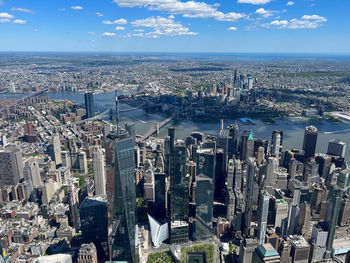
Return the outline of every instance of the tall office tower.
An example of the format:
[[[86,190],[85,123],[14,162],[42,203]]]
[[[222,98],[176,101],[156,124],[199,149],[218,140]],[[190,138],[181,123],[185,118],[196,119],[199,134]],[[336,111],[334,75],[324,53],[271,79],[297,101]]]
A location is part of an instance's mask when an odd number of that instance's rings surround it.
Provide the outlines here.
[[[332,139],[334,140],[330,140],[328,146],[327,154],[332,155],[339,156],[343,158],[345,157],[346,147],[346,143],[342,141],[337,139]]]
[[[187,173],[187,149],[183,141],[180,141],[175,144],[175,129],[168,129],[169,139],[169,176],[170,180],[169,199],[169,210],[170,242],[173,243],[178,243],[187,242],[189,237],[188,215],[189,209],[189,176]]]
[[[82,244],[80,250],[79,248],[79,253],[77,261],[77,263],[98,263],[97,252],[95,245],[92,243],[88,243],[90,244]]]
[[[330,155],[323,154],[319,154],[315,157],[315,161],[319,164],[319,167],[318,172],[321,177],[326,179],[327,174],[329,165],[331,164],[332,158]]]
[[[257,161],[258,165],[260,165],[265,161],[265,157],[264,148],[261,146],[259,146],[259,147],[256,154]]]
[[[149,201],[151,202],[155,202],[155,177],[152,168],[150,168],[145,172],[144,179],[145,177],[144,186],[144,198]]]
[[[318,133],[318,131],[316,127],[312,126],[307,126],[306,128],[305,126],[305,131],[303,144],[304,156],[306,160],[310,158],[314,157],[316,148]]]
[[[93,92],[86,92],[84,96],[85,96],[85,102],[86,116],[87,118],[91,118],[94,117],[95,110],[94,109],[94,105]]]
[[[277,157],[269,157],[267,161],[266,168],[266,174],[264,186],[271,186],[275,185],[276,181],[276,173],[278,170],[278,161]]]
[[[80,152],[72,152],[70,153],[71,165],[71,170],[80,174],[86,174],[88,173],[87,160],[86,153],[82,151]]]
[[[249,157],[253,157],[254,153],[254,139],[253,135],[252,130],[245,130],[241,137],[240,146],[240,159],[243,161],[248,161]]]
[[[326,250],[326,245],[328,234],[328,233],[324,225],[325,224],[314,224],[312,228],[311,242],[311,246],[310,261],[314,262],[318,260],[322,260],[324,257]]]
[[[34,187],[37,187],[42,184],[41,179],[39,165],[38,161],[34,159],[29,159],[25,164],[23,171],[25,182],[26,180],[26,191],[27,197],[30,197],[30,195]]]
[[[262,147],[263,149],[264,154],[264,158],[266,157],[268,150],[268,141],[264,139],[259,139],[259,138],[254,140],[254,153],[257,154],[258,152],[259,147]]]
[[[132,263],[136,263],[136,242],[135,238],[136,224],[136,199],[134,157],[134,137],[129,134],[128,132],[117,125],[116,129],[107,136],[109,152],[112,149],[113,153],[108,152],[106,155],[107,163],[112,165],[112,171],[114,172],[113,185],[114,189],[107,189],[107,194],[112,194],[113,198],[113,207],[111,217],[111,227],[113,230],[109,237],[112,244],[112,250],[110,253],[110,260],[125,260]],[[117,109],[117,124],[118,122],[118,103],[116,99]],[[107,184],[110,183],[107,177]]]
[[[271,147],[271,155],[276,157],[279,158],[280,151],[280,147],[281,135],[278,133],[273,133],[273,135]]]
[[[249,90],[253,88],[254,79],[252,77],[248,77],[248,88]]]
[[[106,196],[96,196],[90,197],[84,199],[80,206],[79,211],[80,211],[81,229],[83,236],[83,242],[88,243],[93,242],[96,246],[99,257],[106,257],[105,252],[103,252],[107,250],[108,232],[108,222],[107,201]]]
[[[235,168],[234,161],[235,160],[231,159],[228,161],[227,174],[226,182],[227,184],[227,188],[233,188],[234,186],[234,178]]]
[[[283,130],[274,130],[272,133],[271,145],[272,144],[274,144],[276,136],[278,133],[280,136],[279,145],[281,149],[283,146]]]
[[[237,70],[234,70],[234,75],[233,84],[237,84],[236,83],[238,79],[237,76]]]
[[[339,174],[337,180],[337,185],[342,189],[348,194],[350,194],[350,187],[349,189],[350,183],[350,169],[343,169]]]
[[[328,235],[326,247],[326,258],[330,258],[333,247],[333,243],[335,235],[336,230],[336,226],[338,221],[339,214],[342,200],[343,192],[338,186],[331,186],[330,191],[328,197],[327,222],[326,220]]]
[[[276,199],[275,202],[275,222],[274,226],[275,228],[279,228],[281,232],[282,222],[283,220],[287,218],[288,218],[288,207],[289,209],[287,202],[283,199]]]
[[[308,259],[309,259],[310,247],[309,243],[301,236],[292,236],[292,243],[291,241],[292,246],[291,253],[293,260],[292,262],[309,262]]]
[[[242,192],[242,171],[243,173],[242,165],[239,159],[235,159],[234,164],[235,168],[234,181],[234,189],[238,190]]]
[[[215,200],[222,201],[224,198],[224,191],[226,174],[227,170],[226,166],[227,166],[227,159],[223,149],[218,148],[216,149],[215,158],[215,167],[214,165],[215,172],[215,176],[214,180],[215,184],[214,196]]]
[[[350,197],[345,197],[342,201],[341,205],[340,212],[338,220],[338,224],[341,226],[345,226],[345,225],[349,226],[350,224]]]
[[[94,147],[93,154],[93,172],[94,176],[95,194],[98,195],[105,195],[106,193],[106,179],[104,153],[101,147]]]
[[[289,209],[288,220],[288,235],[293,235],[297,233],[297,227],[298,219],[300,211],[300,209],[298,205],[296,204],[292,204]]]
[[[311,232],[311,225],[310,223],[311,211],[309,203],[303,202],[301,206],[301,207],[298,220],[297,231],[298,234],[301,235],[307,240],[309,239],[311,235],[310,230]]]
[[[25,164],[24,171],[24,177],[26,180],[26,177],[29,178],[32,183],[33,187],[37,187],[42,184],[40,173],[39,164],[37,160],[33,159],[29,159]]]
[[[235,124],[230,124],[228,127],[228,137],[229,135],[228,144],[228,158],[230,158],[234,157],[232,156],[237,154],[238,134],[238,125],[236,121]]]
[[[246,193],[246,197],[245,218],[245,224],[246,234],[251,224],[252,216],[253,196],[255,180],[257,169],[255,159],[254,157],[250,157],[248,160],[247,176]]]
[[[256,239],[250,238],[246,238],[241,243],[239,253],[239,262],[244,263],[251,263],[252,261],[253,254],[256,248],[259,244],[259,241]]]
[[[23,177],[23,166],[22,155],[20,151],[18,150],[14,150],[12,151],[0,151],[0,188],[2,188],[7,185],[12,186],[17,185],[19,182]]]
[[[197,165],[196,188],[195,193],[196,209],[195,238],[198,240],[212,236],[213,203],[214,201],[214,191],[215,169],[215,158],[214,154],[213,149],[197,149]]]
[[[265,239],[267,223],[268,214],[270,197],[269,193],[263,190],[260,192],[259,203],[259,210],[258,214],[259,218],[258,225],[258,232],[259,244],[263,244],[265,243]]]
[[[195,220],[196,218],[195,225],[195,231],[194,236],[196,240],[201,240],[212,237],[213,231],[212,227],[213,213],[214,189],[213,179],[212,179],[201,173],[196,176],[196,187],[195,194],[196,208],[195,215],[196,213]]]
[[[50,155],[52,160],[55,161],[56,165],[62,164],[61,153],[61,146],[60,139],[59,135],[54,135],[52,139],[52,144],[49,151],[50,151]]]

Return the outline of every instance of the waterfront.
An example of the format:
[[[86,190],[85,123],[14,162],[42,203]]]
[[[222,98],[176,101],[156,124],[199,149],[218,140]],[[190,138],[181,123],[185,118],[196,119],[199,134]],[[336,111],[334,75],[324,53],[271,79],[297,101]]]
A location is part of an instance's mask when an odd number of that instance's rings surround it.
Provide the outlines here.
[[[237,120],[240,134],[246,129],[252,129],[254,134],[255,138],[261,138],[271,140],[272,131],[277,128],[284,131],[283,145],[284,149],[298,148],[302,148],[304,129],[308,124],[304,119],[298,118],[289,118],[287,119],[277,119],[278,124],[270,125],[265,124],[261,120],[253,119],[256,125],[244,125]],[[318,128],[319,132],[316,152],[327,152],[328,143],[330,139],[339,139],[343,141],[348,145],[346,153],[346,159],[350,162],[350,152],[349,148],[350,142],[350,122],[344,122],[344,124],[336,124],[323,120],[318,123],[313,125]],[[162,122],[166,117],[159,114],[151,114],[147,113],[142,109],[129,110],[134,108],[121,102],[120,109],[121,123],[130,122],[135,122],[136,133],[141,135],[147,132],[151,127],[154,122]],[[208,135],[218,135],[220,126],[219,122],[196,122],[188,120],[174,120],[167,125],[167,127],[172,126],[176,128],[176,137],[183,138],[187,136],[193,131],[200,131]],[[94,96],[95,108],[97,111],[102,112],[108,109],[114,109],[115,105],[113,93],[102,93]],[[84,94],[80,93],[56,93],[54,94],[47,94],[50,98],[59,100],[68,99],[78,104],[84,104]],[[0,98],[8,99],[13,98],[19,98],[25,95],[19,94],[0,94]],[[228,124],[236,122],[234,119],[225,119],[224,124],[225,128]],[[165,127],[160,132],[159,136],[163,137],[168,133]]]

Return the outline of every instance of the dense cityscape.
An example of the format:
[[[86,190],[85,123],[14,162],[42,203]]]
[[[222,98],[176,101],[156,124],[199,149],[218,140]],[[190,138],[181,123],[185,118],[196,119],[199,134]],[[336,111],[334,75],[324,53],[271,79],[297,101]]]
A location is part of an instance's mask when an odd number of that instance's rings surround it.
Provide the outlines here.
[[[1,56],[0,83],[1,97],[0,204],[0,235],[2,255],[0,262],[62,262],[69,263],[126,262],[130,263],[177,262],[223,262],[350,262],[350,172],[347,149],[349,113],[349,75],[350,64],[348,60],[331,61],[326,58],[271,58],[242,60],[236,57],[164,55],[107,55],[95,56],[66,54],[8,55]],[[186,127],[187,136],[178,136],[189,122],[204,123],[217,131],[207,133],[194,127]],[[302,122],[302,135],[291,141],[296,120]],[[336,131],[327,133],[332,139],[324,141],[322,125],[333,125]],[[261,124],[270,127],[271,133],[266,137],[257,137]],[[148,121],[136,119],[135,110],[153,119]],[[326,151],[318,152],[315,148],[322,143]],[[285,120],[290,120],[289,126],[279,126]],[[102,95],[106,102],[99,104]]]

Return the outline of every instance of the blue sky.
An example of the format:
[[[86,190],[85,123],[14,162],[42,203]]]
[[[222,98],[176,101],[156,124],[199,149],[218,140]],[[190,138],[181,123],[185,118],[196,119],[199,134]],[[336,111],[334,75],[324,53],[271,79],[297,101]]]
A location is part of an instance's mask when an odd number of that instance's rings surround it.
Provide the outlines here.
[[[257,52],[298,53],[302,52],[313,53],[350,53],[350,20],[349,16],[350,0],[197,0],[190,1],[180,0],[0,0],[0,51],[85,51],[146,52]]]

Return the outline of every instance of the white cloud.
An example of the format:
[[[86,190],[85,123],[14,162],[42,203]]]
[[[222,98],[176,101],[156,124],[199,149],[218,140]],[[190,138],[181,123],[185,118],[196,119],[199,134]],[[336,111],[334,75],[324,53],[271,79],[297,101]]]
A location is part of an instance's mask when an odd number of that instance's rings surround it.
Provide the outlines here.
[[[103,21],[103,24],[107,24],[112,25],[118,24],[120,25],[127,24],[128,22],[126,19],[122,18],[120,19],[118,19],[113,21],[109,21],[107,20]]]
[[[78,5],[74,6],[71,6],[71,9],[76,10],[83,10],[83,7]]]
[[[34,29],[34,32],[38,32],[39,30],[38,29]]]
[[[301,18],[305,20],[318,20],[322,22],[326,22],[327,20],[327,18],[317,15],[303,15]]]
[[[142,29],[136,29],[133,31],[138,32],[144,32],[144,30]]]
[[[93,32],[88,32],[88,35],[95,35],[97,33]]]
[[[4,18],[0,18],[0,23],[8,23],[11,21],[8,19]]]
[[[121,26],[118,26],[114,28],[116,29],[114,30],[118,31],[125,30],[125,27]]]
[[[6,13],[0,13],[0,18],[6,19],[10,19],[14,18],[14,16],[10,14]]]
[[[260,8],[256,10],[255,13],[261,15],[265,18],[267,18],[271,16],[275,13],[278,13],[278,11],[267,10],[263,8]]]
[[[266,27],[286,28],[293,29],[314,29],[319,27],[323,25],[323,23],[327,22],[327,18],[317,15],[305,15],[300,18],[301,19],[295,18],[294,18],[289,21],[285,20],[276,20],[264,25]]]
[[[65,11],[67,9],[63,8],[59,8],[61,9],[58,9],[58,11]]]
[[[117,35],[114,33],[106,32],[102,34],[102,36],[113,37]]]
[[[275,20],[270,23],[270,24],[274,26],[279,26],[284,27],[282,26],[287,26],[289,22],[286,20]]]
[[[289,6],[293,6],[294,4],[294,2],[292,1],[288,1],[286,5]]]
[[[140,27],[151,28],[153,31],[145,33],[130,34],[127,36],[134,36],[150,38],[158,38],[161,36],[165,36],[188,35],[195,35],[199,33],[192,32],[186,27],[179,22],[174,20],[172,16],[168,17],[169,18],[159,16],[155,17],[152,16],[145,19],[136,20],[130,23],[135,27]]]
[[[244,3],[256,5],[263,5],[271,2],[273,0],[239,0],[236,2],[240,3]]]
[[[35,12],[32,10],[24,8],[20,8],[12,7],[11,9],[12,11],[16,11],[28,13],[34,14]]]
[[[97,12],[95,14],[100,17],[103,17],[105,15],[101,14],[103,13]]]
[[[237,13],[233,12],[225,13],[217,10],[218,4],[211,5],[204,2],[200,2],[192,1],[182,2],[178,0],[115,0],[113,1],[122,7],[145,7],[150,10],[154,10],[166,12],[170,14],[176,14],[191,18],[212,18],[219,21],[235,21],[246,16],[245,14],[241,13]]]
[[[27,24],[27,21],[26,20],[16,19],[11,23],[16,24]]]
[[[237,31],[237,27],[232,27],[234,26],[230,27],[226,30],[231,31]]]

